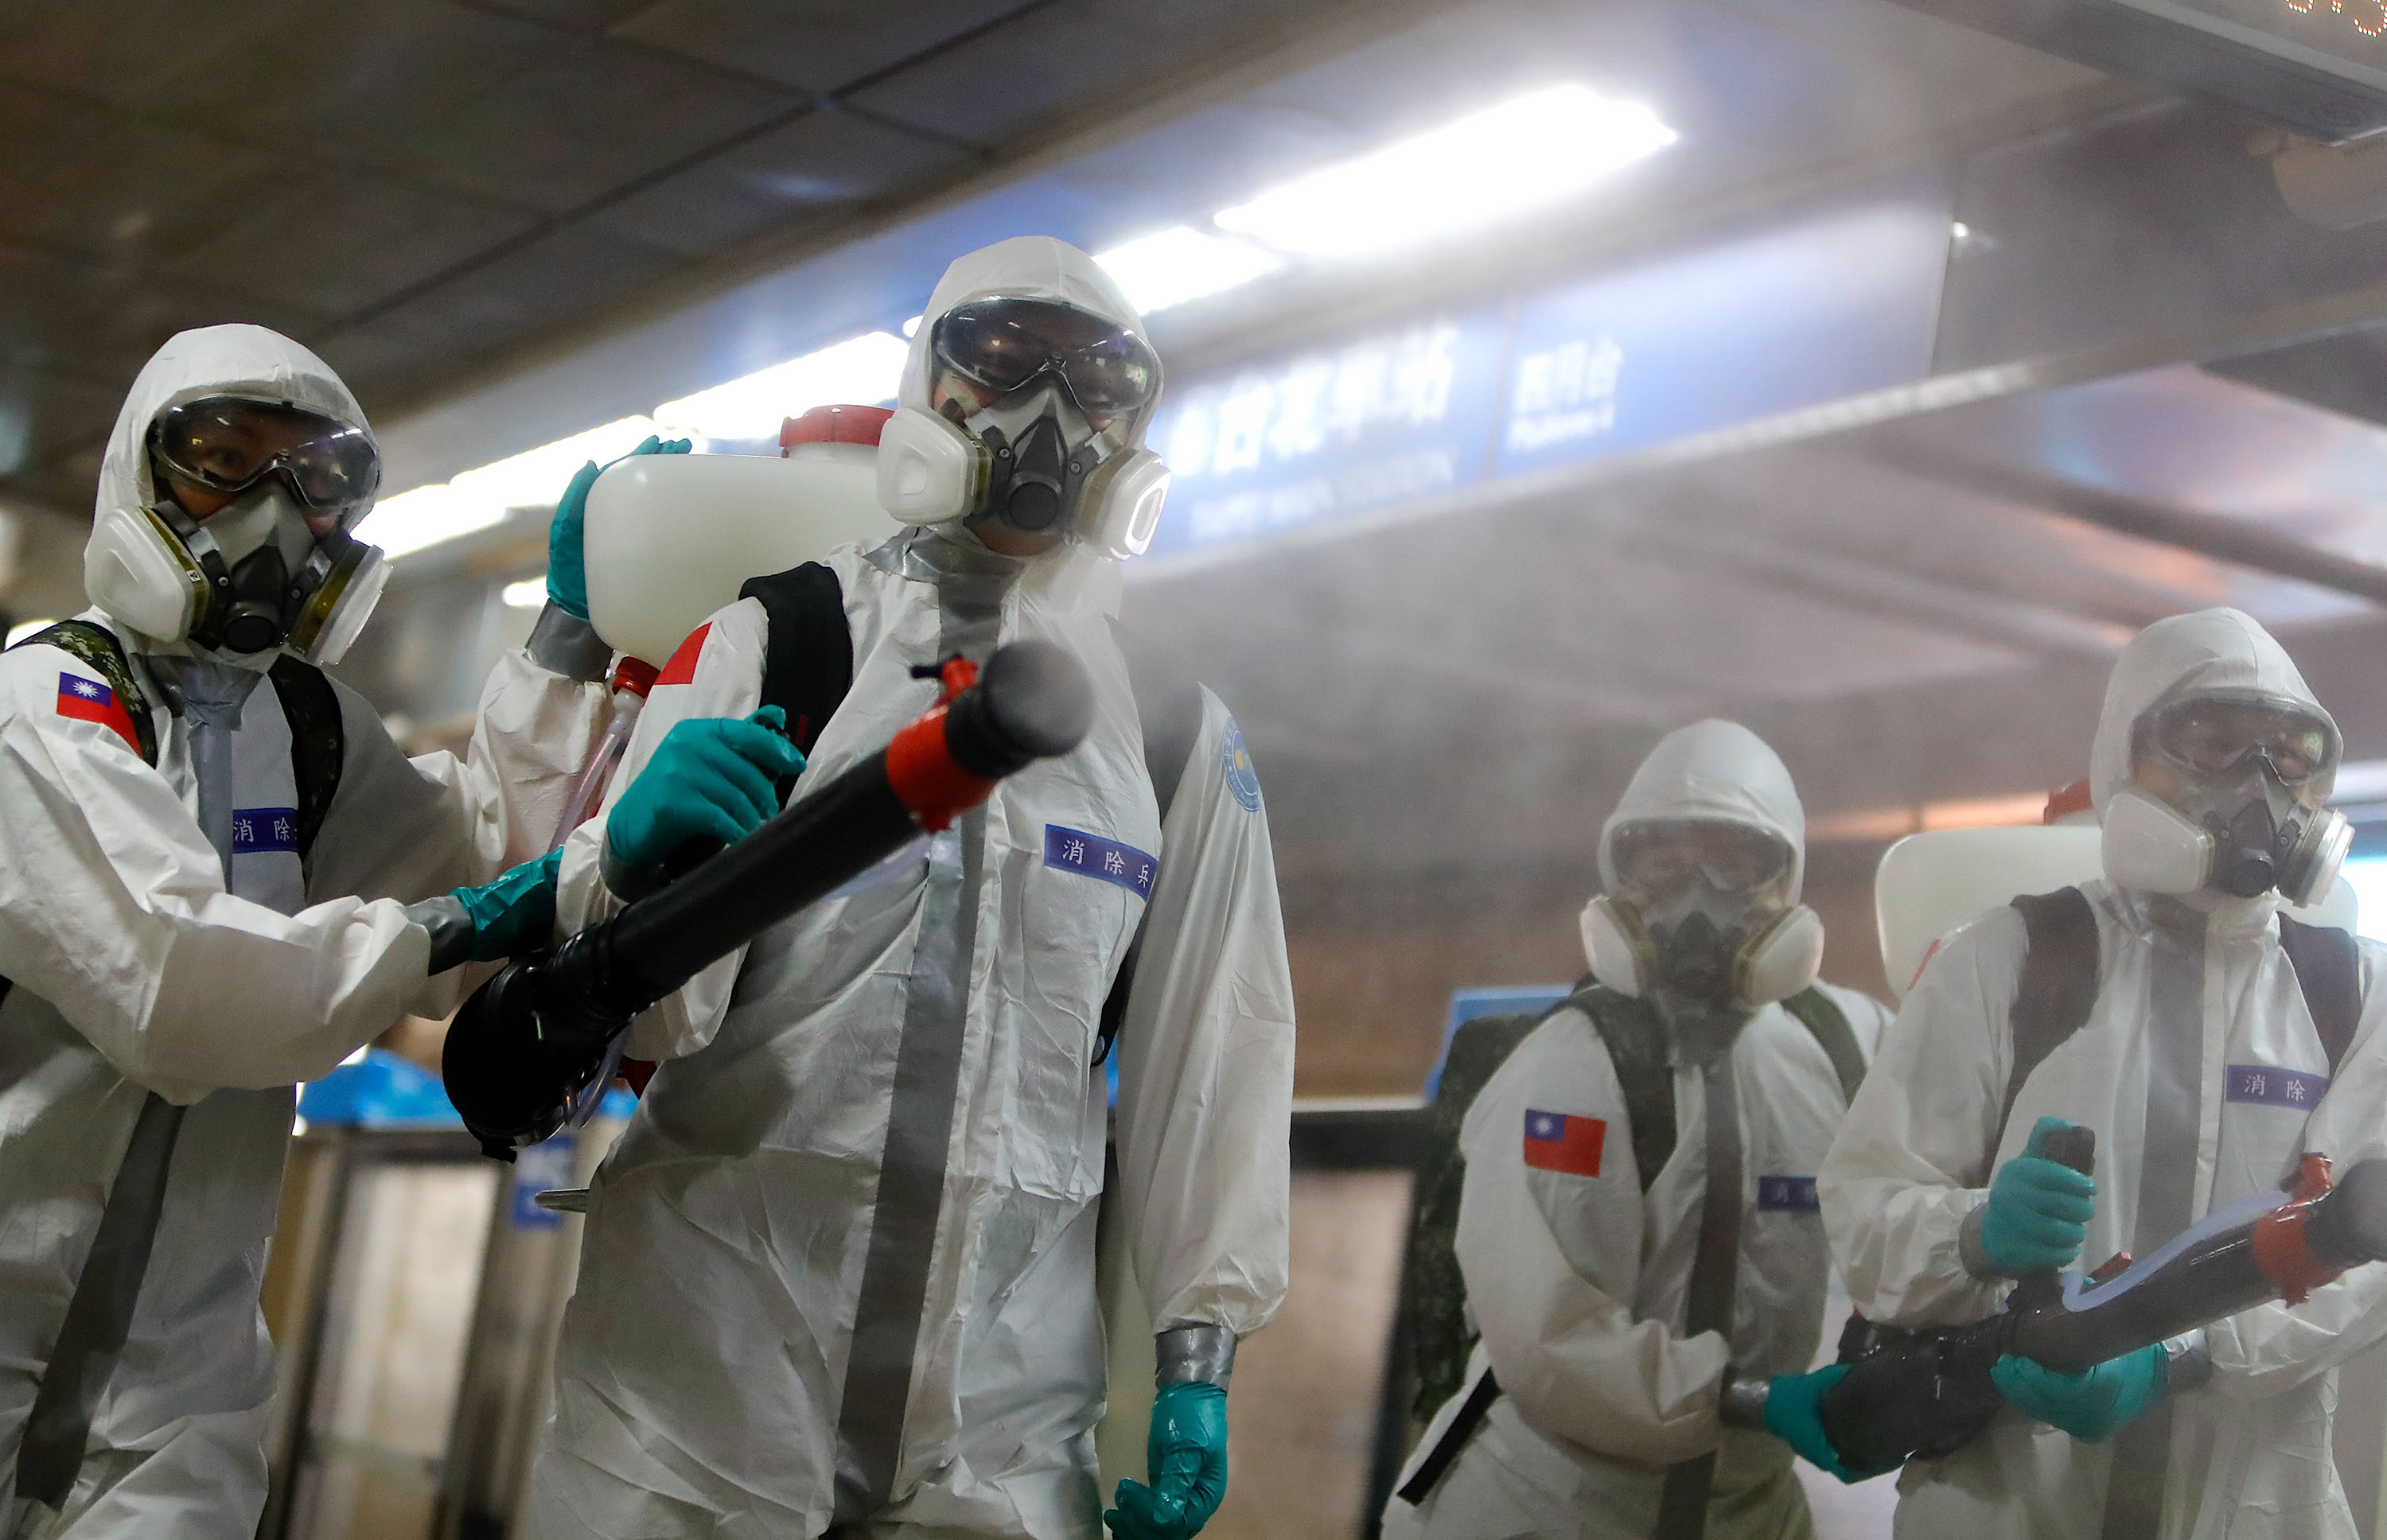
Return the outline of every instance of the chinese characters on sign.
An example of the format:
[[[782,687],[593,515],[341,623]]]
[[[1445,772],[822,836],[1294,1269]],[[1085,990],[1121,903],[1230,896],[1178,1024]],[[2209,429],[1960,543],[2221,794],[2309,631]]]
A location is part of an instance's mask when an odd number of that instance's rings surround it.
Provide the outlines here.
[[[232,854],[297,852],[297,819],[295,808],[253,808],[234,810],[232,822]]]
[[[2257,1065],[2229,1065],[2227,1069],[2225,1099],[2233,1103],[2245,1103],[2304,1110],[2316,1106],[2331,1083],[2329,1076]]]
[[[1152,554],[1180,554],[1401,507],[1495,479],[1559,469],[1912,382],[1927,374],[1951,208],[1950,187],[1938,174],[1909,178],[1691,250],[1519,297],[1512,306],[1442,315],[1169,389],[1150,438],[1175,476]]]
[[[1206,547],[1410,500],[1481,478],[1503,339],[1503,322],[1497,311],[1457,320],[1438,319],[1189,389],[1168,401],[1152,436],[1176,478],[1155,551]]]
[[[1596,339],[1572,339],[1555,347],[1524,354],[1519,360],[1503,445],[1510,450],[1534,449],[1590,437],[1613,428],[1616,418],[1616,392],[1624,354],[1612,337],[1602,332]]]
[[[1056,825],[1046,826],[1044,865],[1050,868],[1079,874],[1121,887],[1148,901],[1157,871],[1157,858],[1130,846],[1099,836]]]

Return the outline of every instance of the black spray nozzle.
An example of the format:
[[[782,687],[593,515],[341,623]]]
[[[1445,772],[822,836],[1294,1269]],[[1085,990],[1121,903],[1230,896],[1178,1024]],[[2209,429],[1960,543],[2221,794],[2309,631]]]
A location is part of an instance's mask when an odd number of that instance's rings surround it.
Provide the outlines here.
[[[951,706],[945,729],[947,748],[960,768],[983,779],[1000,779],[1034,761],[1067,753],[1080,742],[1092,725],[1093,701],[1091,684],[1082,665],[1064,647],[1031,637],[1000,648],[980,672],[975,688],[959,696]]]

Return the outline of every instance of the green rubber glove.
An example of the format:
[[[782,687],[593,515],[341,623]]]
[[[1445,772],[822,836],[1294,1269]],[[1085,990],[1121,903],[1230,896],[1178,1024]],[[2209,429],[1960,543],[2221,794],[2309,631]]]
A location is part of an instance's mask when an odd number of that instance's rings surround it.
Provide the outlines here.
[[[451,895],[461,902],[474,928],[470,956],[472,961],[496,961],[548,941],[554,925],[557,874],[562,853],[560,848],[537,859],[512,867],[487,885],[455,888]]]
[[[1226,1390],[1207,1381],[1173,1382],[1160,1389],[1152,1412],[1147,1445],[1149,1486],[1128,1478],[1118,1484],[1115,1508],[1104,1514],[1105,1524],[1122,1540],[1187,1540],[1199,1533],[1222,1501],[1227,1486]]]
[[[1799,1456],[1844,1483],[1856,1483],[1885,1473],[1894,1466],[1869,1470],[1851,1470],[1844,1465],[1821,1424],[1821,1399],[1849,1371],[1848,1364],[1835,1363],[1804,1374],[1778,1376],[1769,1382],[1764,1415],[1766,1430],[1786,1442]]]
[[[547,584],[549,600],[582,621],[588,618],[583,539],[587,497],[589,489],[602,471],[619,460],[600,465],[592,460],[572,477],[560,499],[550,522]],[[663,440],[651,435],[620,460],[646,454],[687,454],[692,448],[690,440]]]
[[[2033,1420],[2053,1425],[2085,1443],[2102,1443],[2151,1407],[2165,1394],[2166,1354],[2159,1343],[2097,1365],[2079,1376],[2060,1374],[2027,1357],[2008,1354],[1991,1367],[1991,1379],[2008,1401]]]
[[[700,838],[725,846],[750,833],[780,809],[776,783],[801,771],[805,757],[784,735],[784,713],[774,706],[762,708],[748,718],[691,718],[674,725],[608,815],[606,840],[613,859],[639,877],[654,877],[682,843]]]
[[[2036,1269],[2064,1267],[2077,1258],[2087,1238],[2087,1227],[2095,1211],[2096,1184],[2093,1178],[2042,1156],[2045,1140],[2066,1126],[2062,1119],[2048,1117],[2038,1119],[2023,1155],[2004,1163],[1996,1172],[1978,1230],[1981,1251],[1990,1266],[2002,1275],[2018,1278]]]

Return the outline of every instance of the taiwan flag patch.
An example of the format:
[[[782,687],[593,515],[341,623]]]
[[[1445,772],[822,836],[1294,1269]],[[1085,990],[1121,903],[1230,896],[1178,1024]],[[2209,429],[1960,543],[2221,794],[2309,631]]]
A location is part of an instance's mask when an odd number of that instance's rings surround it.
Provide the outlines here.
[[[1528,1108],[1524,1114],[1523,1159],[1529,1168],[1595,1178],[1600,1175],[1607,1124],[1603,1119]]]
[[[140,751],[136,727],[128,711],[106,684],[69,673],[59,674],[57,710],[59,716],[95,723],[116,732],[137,754]]]

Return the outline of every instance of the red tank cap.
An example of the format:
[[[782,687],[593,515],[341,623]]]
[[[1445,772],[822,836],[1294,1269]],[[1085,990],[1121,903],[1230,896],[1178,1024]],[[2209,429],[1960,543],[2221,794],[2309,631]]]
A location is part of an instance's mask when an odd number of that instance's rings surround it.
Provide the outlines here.
[[[659,671],[655,666],[630,655],[623,654],[614,667],[612,682],[612,690],[616,693],[626,691],[645,700],[652,688]]]
[[[855,405],[828,405],[813,408],[799,417],[784,419],[779,439],[783,456],[796,445],[823,442],[858,444],[878,447],[884,423],[893,415],[890,409]]]

